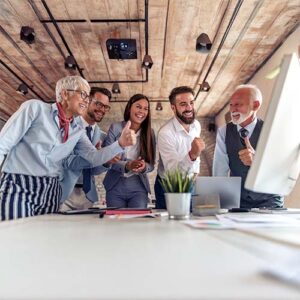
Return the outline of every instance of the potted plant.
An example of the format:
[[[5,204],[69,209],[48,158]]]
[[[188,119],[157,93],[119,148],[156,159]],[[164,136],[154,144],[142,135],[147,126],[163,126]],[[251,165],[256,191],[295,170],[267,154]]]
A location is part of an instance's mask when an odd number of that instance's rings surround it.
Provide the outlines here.
[[[194,177],[192,177],[186,172],[179,169],[174,170],[166,171],[164,178],[161,179],[161,183],[165,192],[165,196],[167,208],[169,215],[169,219],[175,219],[180,220],[189,218],[191,201],[191,193],[193,188],[194,182]]]

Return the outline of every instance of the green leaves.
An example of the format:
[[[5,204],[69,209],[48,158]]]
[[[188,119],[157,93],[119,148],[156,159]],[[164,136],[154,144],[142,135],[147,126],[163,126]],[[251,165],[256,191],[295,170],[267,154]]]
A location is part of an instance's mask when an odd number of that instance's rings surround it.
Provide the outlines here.
[[[194,184],[194,179],[189,176],[187,172],[182,171],[179,169],[175,169],[177,170],[167,171],[165,174],[164,178],[161,179],[161,183],[166,194],[167,193],[187,193],[191,192],[193,184]]]

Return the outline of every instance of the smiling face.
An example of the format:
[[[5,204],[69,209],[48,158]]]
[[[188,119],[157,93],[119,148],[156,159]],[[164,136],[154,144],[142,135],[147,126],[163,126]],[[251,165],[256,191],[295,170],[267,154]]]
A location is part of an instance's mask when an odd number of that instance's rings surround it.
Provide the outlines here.
[[[238,124],[244,127],[251,123],[255,116],[257,109],[258,111],[259,105],[259,101],[252,101],[251,98],[251,94],[249,89],[238,89],[232,96],[230,102],[230,110],[232,121],[232,123],[237,125]]]
[[[194,96],[190,93],[183,93],[177,95],[175,101],[175,103],[171,105],[171,107],[176,117],[180,123],[189,125],[193,123],[195,119],[194,102]]]
[[[147,100],[145,99],[140,99],[132,104],[130,110],[130,120],[133,126],[134,125],[135,125],[139,127],[142,123],[147,117],[149,112],[149,104]]]
[[[89,90],[85,87],[78,88],[74,90],[62,90],[61,94],[62,100],[61,102],[68,117],[76,116],[81,115],[85,112],[88,106],[89,102]]]
[[[109,103],[109,97],[99,92],[97,92],[91,97],[91,101],[85,114],[84,113],[84,117],[88,123],[92,125],[96,122],[100,122],[103,118],[110,108]]]

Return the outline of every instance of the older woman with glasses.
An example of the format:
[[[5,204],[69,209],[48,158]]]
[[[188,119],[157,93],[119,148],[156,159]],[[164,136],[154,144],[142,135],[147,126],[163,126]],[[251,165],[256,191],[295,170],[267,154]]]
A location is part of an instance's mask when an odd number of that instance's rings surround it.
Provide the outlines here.
[[[140,94],[136,94],[130,98],[124,112],[124,121],[112,124],[109,130],[106,138],[104,142],[104,147],[113,144],[119,137],[127,121],[131,121],[131,129],[134,130],[137,136],[137,141],[135,145],[126,148],[125,153],[122,153],[121,160],[113,164],[107,173],[103,182],[106,192],[106,198],[107,206],[130,208],[143,208],[147,207],[148,199],[148,193],[150,193],[150,188],[147,173],[154,169],[155,157],[155,138],[153,130],[151,128],[151,118],[149,102],[148,98],[144,95]]]
[[[58,180],[62,175],[62,160],[70,155],[73,151],[92,164],[101,165],[124,151],[124,147],[135,144],[135,133],[129,129],[130,123],[126,125],[118,140],[109,147],[98,150],[94,147],[86,135],[84,130],[76,117],[82,114],[88,107],[90,88],[86,80],[78,76],[69,76],[59,80],[56,85],[56,103],[52,104],[45,103],[39,100],[30,100],[23,103],[18,110],[7,122],[0,133],[0,166],[3,162],[2,173],[0,180],[0,216],[1,220],[13,219],[50,213],[58,212],[61,190]]]

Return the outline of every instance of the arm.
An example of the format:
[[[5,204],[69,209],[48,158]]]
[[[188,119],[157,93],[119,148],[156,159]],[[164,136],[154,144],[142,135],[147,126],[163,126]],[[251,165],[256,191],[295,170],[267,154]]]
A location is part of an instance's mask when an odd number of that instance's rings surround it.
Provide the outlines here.
[[[229,161],[226,149],[225,141],[226,131],[226,126],[219,128],[216,139],[216,143],[213,161],[213,176],[228,176],[230,170],[229,167]]]
[[[106,147],[114,143],[119,137],[121,133],[120,129],[115,127],[117,127],[117,124],[112,124],[109,129],[105,139],[104,138],[103,147]],[[110,165],[110,168],[118,172],[122,173],[126,173],[125,164],[126,166],[127,161],[126,159],[125,161],[123,156],[123,160],[120,160]]]
[[[26,133],[32,124],[39,112],[39,105],[38,101],[25,101],[20,107],[11,117],[6,123],[0,133],[0,165],[2,164],[5,155],[8,154],[13,147],[16,146]]]
[[[196,171],[195,173],[199,173],[200,161],[199,156],[195,161],[191,159],[189,155],[189,151],[185,152],[178,148],[176,136],[168,132],[160,131],[158,135],[158,142],[157,142],[161,160],[162,160],[165,170],[173,170],[179,168],[187,172],[192,169]]]
[[[132,122],[128,121],[122,131],[120,136],[117,141],[116,141],[110,145],[100,149],[99,150],[95,149],[94,145],[91,143],[87,136],[83,133],[80,138],[74,149],[75,154],[77,154],[81,156],[92,164],[92,167],[94,167],[102,165],[113,158],[118,154],[123,152],[125,147],[136,144],[136,136],[133,130],[130,129],[131,123]]]

